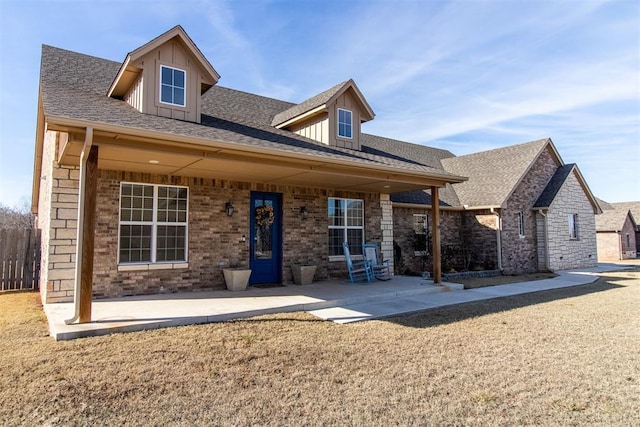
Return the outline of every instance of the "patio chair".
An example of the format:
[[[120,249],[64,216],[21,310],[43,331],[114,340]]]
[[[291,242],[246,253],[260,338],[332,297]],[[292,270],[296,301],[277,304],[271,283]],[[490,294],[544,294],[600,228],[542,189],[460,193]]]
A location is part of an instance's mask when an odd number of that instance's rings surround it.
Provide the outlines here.
[[[380,260],[378,253],[378,248],[377,244],[373,243],[363,244],[363,251],[364,259],[369,262],[373,270],[374,277],[379,280],[390,280],[391,276],[389,260]]]
[[[350,252],[347,242],[343,242],[343,247],[344,251],[345,259],[349,273],[350,283],[364,282],[371,283],[374,279],[373,270],[370,263],[365,260],[357,262],[353,262],[351,259]]]

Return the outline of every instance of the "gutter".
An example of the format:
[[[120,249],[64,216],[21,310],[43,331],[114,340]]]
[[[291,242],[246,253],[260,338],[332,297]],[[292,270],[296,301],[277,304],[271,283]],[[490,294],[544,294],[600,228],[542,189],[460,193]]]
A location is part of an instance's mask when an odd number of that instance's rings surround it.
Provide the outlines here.
[[[86,131],[84,145],[80,157],[79,191],[78,200],[78,212],[76,246],[75,283],[74,284],[74,314],[72,318],[65,320],[65,324],[69,325],[77,321],[80,315],[80,297],[83,259],[83,241],[85,193],[86,183],[86,171],[87,159],[93,143],[93,128],[87,126]]]

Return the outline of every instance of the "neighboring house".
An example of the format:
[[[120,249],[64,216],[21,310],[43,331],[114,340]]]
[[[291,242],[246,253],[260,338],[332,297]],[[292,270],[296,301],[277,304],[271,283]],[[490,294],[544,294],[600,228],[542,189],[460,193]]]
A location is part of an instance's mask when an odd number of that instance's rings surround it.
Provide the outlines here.
[[[422,158],[424,163],[451,173],[468,175],[469,180],[448,186],[441,192],[440,203],[443,214],[441,225],[443,262],[445,268],[500,269],[506,274],[589,267],[597,265],[595,229],[595,215],[601,211],[576,164],[564,164],[551,140],[544,139],[536,141],[468,155],[456,157],[445,151],[426,148],[408,147],[394,149],[390,144],[378,148],[402,156],[414,149],[407,157]],[[422,266],[409,238],[403,241],[402,236],[419,234],[415,228],[420,219],[411,224],[408,217],[429,217],[431,199],[428,191],[392,194],[394,213],[394,234],[403,254],[402,264],[409,270],[419,270]]]
[[[613,261],[636,258],[638,251],[638,226],[630,208],[638,209],[635,203],[614,203],[610,204],[604,201],[600,200],[598,201],[604,212],[596,218],[596,227],[598,251],[598,259],[601,261]]]
[[[618,202],[616,203],[611,203],[610,205],[617,209],[626,209],[630,210],[631,214],[636,222],[635,232],[636,246],[636,256],[640,258],[640,202]]]
[[[292,283],[290,265],[316,263],[316,279],[345,278],[346,269],[341,244],[348,240],[353,254],[360,254],[362,241],[378,243],[385,258],[393,258],[393,223],[390,193],[440,187],[466,179],[426,165],[365,149],[370,137],[360,132],[360,123],[373,119],[373,111],[354,82],[350,79],[298,105],[217,86],[219,75],[179,25],[128,54],[122,64],[43,45],[32,204],[43,241],[41,287],[44,302],[71,301],[89,283],[89,296],[104,297],[224,288],[222,267],[251,266],[251,283]]]
[[[122,64],[43,45],[38,109],[32,207],[42,232],[41,293],[46,303],[87,298],[84,284],[89,283],[89,298],[224,288],[222,268],[237,266],[251,267],[251,284],[292,283],[291,265],[315,263],[317,280],[346,277],[342,243],[346,240],[357,257],[364,241],[378,243],[385,259],[394,260],[394,247],[399,272],[432,270],[425,262],[433,252],[431,214],[440,219],[444,265],[453,268],[500,268],[507,274],[592,266],[596,263],[595,220],[599,207],[575,164],[565,165],[549,139],[458,157],[447,151],[362,133],[361,124],[374,119],[374,112],[352,79],[296,104],[217,86],[220,76],[179,25],[128,54]],[[432,206],[431,195],[438,191],[439,204]]]

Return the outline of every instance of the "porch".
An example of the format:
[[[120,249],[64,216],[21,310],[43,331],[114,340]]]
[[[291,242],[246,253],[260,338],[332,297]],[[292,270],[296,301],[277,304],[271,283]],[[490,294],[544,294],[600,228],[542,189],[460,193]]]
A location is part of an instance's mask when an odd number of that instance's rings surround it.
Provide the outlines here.
[[[293,285],[267,288],[249,287],[246,291],[234,292],[226,290],[198,292],[158,294],[94,300],[92,304],[92,322],[66,325],[64,320],[73,317],[74,303],[63,303],[45,304],[44,308],[49,322],[50,333],[57,340],[63,340],[121,332],[129,332],[167,327],[218,322],[277,313],[319,310],[335,307],[343,307],[366,303],[397,300],[403,298],[462,289],[462,285],[450,283],[435,286],[433,281],[419,277],[395,276],[391,281],[377,281],[367,284],[353,284],[343,281],[323,281],[304,286]]]

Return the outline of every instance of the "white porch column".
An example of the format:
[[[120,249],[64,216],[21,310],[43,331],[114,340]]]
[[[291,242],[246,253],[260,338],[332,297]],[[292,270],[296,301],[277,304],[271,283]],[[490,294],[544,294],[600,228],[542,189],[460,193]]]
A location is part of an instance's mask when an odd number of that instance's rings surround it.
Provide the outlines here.
[[[381,220],[381,226],[382,236],[381,249],[383,260],[389,260],[390,269],[393,275],[394,269],[393,236],[393,214],[392,205],[389,194],[380,194],[380,204],[382,213]]]

